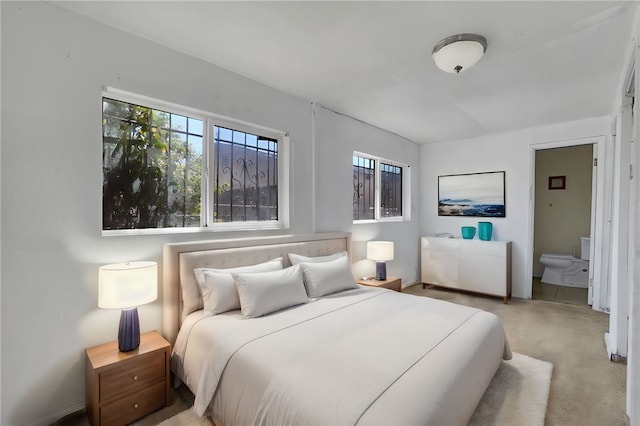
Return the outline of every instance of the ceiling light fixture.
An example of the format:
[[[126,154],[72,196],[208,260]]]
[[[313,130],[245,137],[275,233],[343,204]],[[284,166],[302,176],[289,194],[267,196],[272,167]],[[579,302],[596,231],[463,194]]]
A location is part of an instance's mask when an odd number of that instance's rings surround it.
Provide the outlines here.
[[[442,70],[449,73],[458,73],[472,66],[481,59],[487,48],[487,41],[485,37],[477,34],[465,33],[447,37],[437,43],[434,47],[432,54],[433,59],[436,65]]]

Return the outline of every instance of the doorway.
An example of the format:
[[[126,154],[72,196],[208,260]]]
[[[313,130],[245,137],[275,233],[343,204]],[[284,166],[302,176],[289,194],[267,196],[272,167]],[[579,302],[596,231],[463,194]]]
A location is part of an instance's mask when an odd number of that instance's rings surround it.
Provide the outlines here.
[[[542,300],[578,305],[592,305],[592,297],[593,273],[590,256],[593,215],[596,181],[596,146],[593,142],[573,145],[537,149],[534,153],[534,192],[532,270],[532,298]]]

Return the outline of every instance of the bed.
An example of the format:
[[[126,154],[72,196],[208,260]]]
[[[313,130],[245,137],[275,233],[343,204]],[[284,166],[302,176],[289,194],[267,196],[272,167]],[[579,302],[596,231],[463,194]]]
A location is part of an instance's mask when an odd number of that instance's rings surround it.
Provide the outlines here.
[[[308,235],[165,244],[163,264],[163,333],[173,346],[172,369],[177,379],[186,384],[195,395],[194,408],[198,415],[210,415],[218,424],[324,424],[466,424],[501,362],[512,357],[501,321],[494,314],[424,297],[418,297],[378,288],[356,285],[347,262],[351,247],[350,234],[328,233]],[[252,272],[241,269],[233,275],[242,308],[213,313],[207,287],[201,287],[204,271],[272,264],[277,259],[282,259],[282,270]],[[262,280],[279,292],[276,298],[270,297]],[[289,257],[292,253],[300,256],[292,268]],[[305,279],[302,293],[297,283]]]

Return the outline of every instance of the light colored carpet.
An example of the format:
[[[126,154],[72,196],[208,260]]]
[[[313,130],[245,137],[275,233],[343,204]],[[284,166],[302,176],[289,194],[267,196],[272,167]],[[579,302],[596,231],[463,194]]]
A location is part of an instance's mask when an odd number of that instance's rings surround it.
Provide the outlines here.
[[[514,352],[513,359],[502,363],[475,411],[470,421],[469,425],[525,425],[529,426],[544,425],[545,415],[553,366],[549,363]],[[162,422],[159,426],[209,426],[213,425],[209,418],[199,418],[191,408],[190,408]]]
[[[431,287],[424,289],[418,284],[402,290],[406,293],[435,298],[473,307],[494,313],[502,319],[512,350],[553,364],[554,368],[545,422],[548,425],[585,426],[621,426],[630,424],[625,412],[626,365],[609,361],[603,337],[609,326],[608,315],[592,310],[590,306],[582,306],[536,300],[512,299],[505,305],[501,298],[480,296]]]
[[[213,426],[214,424],[209,417],[198,417],[192,407],[178,414],[162,422],[157,426]]]
[[[550,387],[553,364],[513,352],[513,359],[502,363],[491,382],[470,420],[469,425],[525,425],[532,426],[544,424],[546,410]]]

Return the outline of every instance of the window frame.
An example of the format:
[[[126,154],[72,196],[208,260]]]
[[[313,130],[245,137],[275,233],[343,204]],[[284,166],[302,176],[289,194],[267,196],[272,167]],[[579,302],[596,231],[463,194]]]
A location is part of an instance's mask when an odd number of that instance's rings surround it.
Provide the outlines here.
[[[203,121],[203,128],[201,204],[200,226],[133,229],[101,230],[102,236],[167,234],[184,233],[217,232],[288,229],[290,225],[289,193],[290,183],[289,165],[290,151],[289,133],[278,130],[209,112],[149,97],[110,87],[103,87],[100,99],[106,98],[185,116]],[[213,197],[212,190],[216,159],[214,135],[214,126],[225,127],[274,139],[278,142],[277,168],[278,190],[278,219],[274,221],[213,222]]]
[[[352,220],[361,223],[368,223],[375,222],[376,216],[376,199],[378,198],[376,194],[377,190],[377,184],[376,171],[378,167],[378,160],[375,159],[368,156],[361,155],[354,153],[352,159],[352,173],[355,167],[362,169],[358,173],[362,173],[362,170],[373,171],[373,219],[369,218],[363,219],[353,219],[353,211],[352,214]],[[362,198],[365,199],[369,192],[370,195],[371,186],[361,192],[361,189],[364,189],[364,183],[362,187],[358,186],[358,199]],[[363,162],[366,166],[359,164],[361,159],[372,162],[374,167],[370,167],[367,163]],[[355,181],[352,182],[354,194],[354,201],[355,199],[355,194],[356,186]],[[355,158],[359,158],[356,163]],[[360,181],[360,176],[357,180]],[[358,207],[360,203],[358,200]],[[355,206],[355,200],[354,202],[354,208]]]
[[[374,192],[374,219],[353,219],[354,224],[382,223],[387,222],[399,222],[411,220],[410,211],[410,166],[400,162],[357,151],[353,151],[352,157],[360,157],[369,159],[375,161],[375,168],[374,173],[375,177]],[[402,172],[401,182],[402,188],[401,195],[402,193],[402,215],[387,217],[381,217],[382,180],[381,163],[401,168]]]

